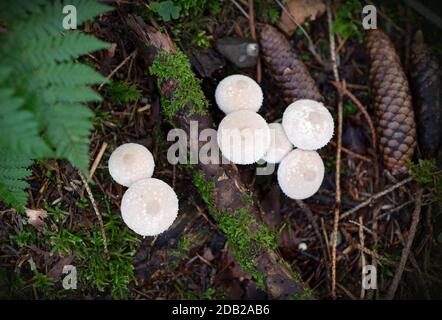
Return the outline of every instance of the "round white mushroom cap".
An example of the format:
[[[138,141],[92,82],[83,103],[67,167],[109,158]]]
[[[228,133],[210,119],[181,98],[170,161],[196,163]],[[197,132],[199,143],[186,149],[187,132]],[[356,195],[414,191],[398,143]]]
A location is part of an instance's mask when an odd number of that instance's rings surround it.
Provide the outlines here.
[[[229,160],[237,164],[251,164],[256,162],[264,156],[270,146],[271,138],[270,128],[262,116],[252,111],[243,110],[228,114],[219,124],[217,135],[217,141],[224,157]]]
[[[334,125],[332,115],[322,103],[312,100],[306,99],[302,99],[294,102],[287,107],[283,114],[282,125],[287,135],[288,139],[292,142],[295,147],[306,150],[316,150],[326,145],[332,138],[334,129]]]
[[[152,178],[148,178],[139,181],[130,186],[124,194],[121,203],[121,209],[122,217],[127,226],[135,232],[144,236],[151,236],[160,234],[170,227],[173,223],[177,216],[179,207],[177,195],[171,187],[166,183],[158,179]]]
[[[281,124],[279,123],[270,123],[269,126],[271,133],[271,142],[270,147],[267,152],[263,158],[266,162],[271,163],[278,163],[293,149],[293,145],[288,139]]]
[[[232,75],[223,79],[218,85],[215,92],[215,99],[218,106],[224,113],[228,114],[235,111],[244,110],[249,110],[255,112],[259,110],[263,102],[263,94],[261,88],[252,78],[242,75]]]
[[[110,174],[115,181],[120,184],[127,187],[131,186],[135,182],[142,179],[149,178],[153,175],[154,167],[155,166],[153,157],[150,151],[145,147],[139,144],[131,143],[126,143],[115,149],[111,155],[109,161],[109,170]]]
[[[283,192],[290,198],[300,200],[310,197],[318,191],[322,183],[324,176],[324,165],[322,159],[316,151],[308,151],[299,149],[295,149],[288,154],[280,163],[277,173],[278,183]]]

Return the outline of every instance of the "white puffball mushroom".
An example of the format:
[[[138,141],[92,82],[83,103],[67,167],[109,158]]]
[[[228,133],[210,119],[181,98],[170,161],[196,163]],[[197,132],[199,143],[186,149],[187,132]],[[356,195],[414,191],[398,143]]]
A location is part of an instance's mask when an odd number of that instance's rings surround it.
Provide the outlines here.
[[[249,110],[255,112],[259,110],[263,102],[263,94],[260,86],[251,78],[247,76],[237,74],[229,76],[223,79],[218,85],[215,92],[215,99],[218,106],[224,113],[228,114],[235,111],[244,110]]]
[[[251,164],[256,162],[264,156],[270,146],[271,140],[271,133],[268,125],[262,116],[254,112],[246,110],[242,110],[228,114],[219,124],[217,135],[217,141],[220,149],[225,158],[237,164]]]
[[[280,163],[277,173],[277,177],[279,185],[283,192],[289,197],[293,199],[300,200],[310,197],[318,191],[322,183],[324,175],[324,165],[322,159],[316,151],[308,151],[300,149],[295,149],[288,154]]]
[[[113,179],[118,183],[129,188],[135,182],[146,178],[150,178],[153,174],[155,164],[151,152],[145,147],[139,144],[133,143],[127,143],[120,146],[114,150],[109,159],[109,172]]]
[[[295,147],[306,150],[316,150],[321,148],[327,144],[332,138],[334,129],[334,125],[332,116],[325,106],[321,103],[310,99],[302,99],[294,102],[287,107],[283,114],[282,125],[287,135],[288,139],[292,142]]]
[[[166,183],[158,179],[152,178],[148,178],[136,182],[129,187],[123,196],[121,204],[121,213],[124,221],[128,227],[138,234],[145,236],[152,236],[160,234],[169,228],[173,223],[177,216],[179,207],[177,195],[171,187]]]
[[[293,145],[288,139],[282,126],[280,123],[270,123],[269,126],[271,133],[271,143],[269,148],[263,159],[264,160],[269,163],[278,163],[293,149]]]

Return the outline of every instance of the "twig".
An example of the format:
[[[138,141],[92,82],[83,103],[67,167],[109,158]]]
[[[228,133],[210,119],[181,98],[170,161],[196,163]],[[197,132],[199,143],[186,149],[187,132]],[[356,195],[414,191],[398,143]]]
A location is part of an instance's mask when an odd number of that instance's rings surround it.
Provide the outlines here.
[[[364,269],[366,264],[366,260],[363,248],[365,248],[365,241],[364,232],[364,228],[366,228],[363,224],[363,220],[362,216],[359,216],[359,233],[360,245],[362,249],[361,252],[361,265],[362,269]],[[363,299],[365,298],[365,291],[364,286],[361,286],[361,289],[360,298]]]
[[[335,181],[336,187],[335,204],[334,217],[332,251],[332,282],[331,295],[334,300],[336,297],[336,271],[337,237],[338,232],[341,201],[341,190],[340,186],[341,164],[342,138],[343,108],[343,101],[342,90],[337,89],[339,98],[338,105],[338,134],[337,139],[336,162],[336,170]],[[330,1],[328,0],[327,3],[327,10],[328,32],[330,48],[330,52],[333,74],[336,82],[340,82],[340,79],[337,65],[335,41],[332,31],[332,15]],[[342,85],[345,86],[345,81]]]
[[[123,66],[127,63],[127,61],[136,55],[136,50],[135,50],[121,62],[106,78],[106,80],[99,85],[98,90],[102,90],[101,89],[107,81],[111,79],[114,74]]]
[[[247,13],[235,0],[231,0],[231,1],[239,10],[247,19],[249,19],[249,15]]]
[[[341,90],[342,90],[343,95],[349,98],[356,106],[359,110],[364,116],[370,128],[373,147],[375,151],[377,147],[377,140],[375,128],[372,120],[366,109],[362,104],[347,88],[342,86],[339,82],[334,81],[330,81],[335,87]]]
[[[315,233],[318,238],[322,249],[325,257],[326,255],[324,241],[322,236],[319,230],[319,227],[315,219],[314,218],[313,214],[309,207],[301,200],[296,200],[296,202],[300,208],[302,208],[305,213],[306,213],[307,217],[312,225],[314,229]]]
[[[368,199],[355,207],[347,211],[341,215],[340,220],[341,220],[352,214],[357,211],[367,206],[375,200],[382,197],[387,194],[388,194],[406,184],[413,180],[412,176],[407,178],[386,189],[372,196]]]
[[[254,1],[252,0],[248,0],[249,18],[249,25],[251,36],[254,41],[257,41],[257,37],[256,33],[255,22],[254,5]],[[261,59],[258,58],[257,61],[256,70],[257,76],[257,82],[260,83],[262,79],[261,63]]]
[[[341,147],[342,152],[343,152],[349,155],[364,161],[368,162],[372,162],[372,159],[371,159],[367,157],[357,153],[353,151],[342,146]],[[335,147],[337,147],[337,145],[334,141],[330,141],[330,144],[334,146]]]
[[[103,239],[104,249],[104,254],[106,259],[109,260],[109,255],[107,239],[104,227],[104,225],[102,217],[99,211],[92,193],[87,181],[83,174],[79,171],[79,175],[85,187],[90,201],[94,209],[96,215],[99,221],[101,231]]]
[[[108,145],[106,142],[104,142],[101,147],[95,159],[89,172],[89,176],[88,179],[90,180],[93,176],[99,164],[106,149]]]
[[[305,36],[308,42],[308,48],[311,53],[315,58],[317,62],[324,66],[325,66],[325,64],[321,57],[317,52],[316,50],[313,42],[309,35],[303,27],[298,23],[294,17],[287,9],[279,0],[275,0],[275,1],[278,5],[288,16],[303,33]]]
[[[416,203],[414,212],[413,212],[411,224],[406,245],[403,249],[398,267],[392,282],[389,288],[386,298],[388,300],[392,300],[394,297],[400,281],[408,259],[411,249],[412,244],[416,234],[417,228],[419,222],[422,203],[422,196],[423,192],[422,188],[418,188],[416,195]]]

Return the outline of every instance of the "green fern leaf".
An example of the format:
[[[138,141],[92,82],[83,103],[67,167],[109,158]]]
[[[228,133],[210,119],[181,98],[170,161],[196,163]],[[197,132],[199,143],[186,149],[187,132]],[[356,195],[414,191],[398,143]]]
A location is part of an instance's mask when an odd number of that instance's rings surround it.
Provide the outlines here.
[[[23,179],[29,172],[24,172],[25,165],[11,161],[15,166],[1,163],[4,157],[19,154],[31,159],[54,157],[67,159],[75,166],[87,173],[89,158],[89,135],[92,127],[91,118],[94,113],[81,103],[101,100],[100,96],[87,85],[102,83],[106,79],[91,68],[73,61],[79,57],[97,50],[109,47],[108,44],[92,36],[73,30],[64,30],[62,24],[64,16],[63,9],[64,4],[74,5],[77,10],[77,20],[78,26],[111,8],[92,0],[72,0],[68,2],[56,0],[0,0],[0,20],[6,22],[7,33],[0,34],[0,149],[4,153],[0,159],[0,197],[11,205],[23,205],[26,201],[26,194],[22,191],[28,186]]]
[[[27,194],[24,190],[30,186],[23,180],[31,174],[30,170],[25,169],[33,163],[29,158],[16,156],[0,151],[0,197],[8,204],[15,207],[19,210],[22,211],[27,201]]]
[[[22,153],[27,156],[44,157],[52,155],[52,151],[50,149],[41,138],[39,134],[39,127],[32,113],[21,109],[24,103],[24,99],[13,96],[14,90],[6,88],[0,88],[0,149],[10,151],[16,153]]]
[[[79,102],[100,101],[102,100],[101,96],[94,91],[90,88],[85,86],[51,86],[47,88],[44,92],[44,96],[46,101],[51,104],[59,102],[64,102],[75,103]]]
[[[70,3],[75,6],[77,10],[77,23],[80,25],[89,20],[105,12],[109,11],[113,8],[95,1],[85,0],[75,0]]]
[[[44,65],[37,71],[35,79],[42,89],[43,88],[50,84],[56,86],[74,86],[96,84],[105,82],[106,78],[91,68],[82,64],[64,63],[62,64],[52,64]]]
[[[45,38],[40,40],[34,39],[28,39],[24,45],[26,49],[22,51],[23,53],[20,59],[21,62],[28,61],[37,66],[43,64],[70,61],[88,53],[107,48],[110,45],[90,35],[89,35],[74,31],[70,31],[66,35],[49,38]]]
[[[49,35],[54,36],[63,31],[62,23],[63,17],[61,3],[57,1],[52,4],[48,2],[43,6],[40,12],[35,12],[27,16],[26,19],[21,19],[13,21],[10,26],[14,31],[24,37],[31,39],[38,39],[47,37]]]
[[[14,21],[23,20],[27,18],[30,14],[37,13],[41,12],[41,6],[48,2],[45,0],[35,0],[31,1],[27,0],[3,0],[0,4],[0,16],[9,24],[14,23]]]
[[[65,158],[82,171],[87,173],[89,158],[88,154],[89,149],[88,144],[89,136],[92,125],[91,119],[94,113],[83,105],[66,104],[60,105],[49,106],[47,112],[47,116],[50,120],[48,123],[47,137],[55,147],[56,145],[56,157]]]

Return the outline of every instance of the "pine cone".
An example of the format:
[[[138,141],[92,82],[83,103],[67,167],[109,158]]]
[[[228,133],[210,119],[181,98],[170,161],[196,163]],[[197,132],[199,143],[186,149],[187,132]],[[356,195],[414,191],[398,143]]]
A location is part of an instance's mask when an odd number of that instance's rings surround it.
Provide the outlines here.
[[[306,67],[302,61],[292,48],[285,36],[270,25],[266,25],[262,27],[260,34],[260,42],[263,58],[268,65],[276,81],[278,86],[282,92],[285,102],[289,104],[299,99],[312,99],[317,101],[321,101],[322,97],[316,85],[314,80],[310,75]]]
[[[393,44],[385,33],[379,30],[368,30],[365,40],[366,49],[371,61],[369,77],[374,96],[374,106],[375,110],[379,143],[385,166],[395,175],[402,174],[407,172],[407,162],[412,159],[416,144],[416,126],[411,96],[407,79],[401,65],[400,59],[396,52]]]
[[[432,158],[436,157],[437,152],[441,145],[442,133],[442,98],[441,89],[442,85],[439,70],[439,65],[436,59],[430,52],[424,41],[422,32],[418,31],[415,36],[411,49],[412,77],[412,85],[417,123],[419,147],[424,158]]]

